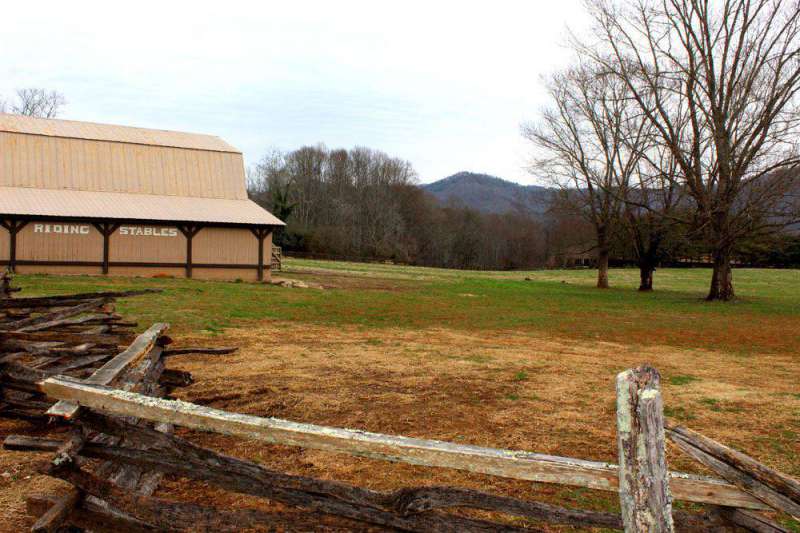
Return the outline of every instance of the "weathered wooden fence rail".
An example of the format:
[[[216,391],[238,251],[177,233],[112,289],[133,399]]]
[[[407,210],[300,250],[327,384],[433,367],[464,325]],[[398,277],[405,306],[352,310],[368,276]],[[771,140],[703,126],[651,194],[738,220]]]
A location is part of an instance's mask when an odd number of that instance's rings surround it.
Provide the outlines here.
[[[689,429],[664,423],[658,371],[646,365],[617,376],[617,412],[619,465],[520,451],[496,449],[323,426],[239,414],[161,397],[172,387],[191,384],[191,375],[165,368],[166,357],[187,353],[223,355],[232,349],[174,348],[165,334],[168,324],[156,324],[137,337],[113,310],[114,293],[63,296],[58,298],[0,299],[0,416],[19,416],[33,420],[57,419],[71,427],[65,439],[11,434],[3,443],[7,450],[37,451],[54,454],[42,472],[69,482],[73,488],[67,495],[31,495],[27,506],[39,517],[33,531],[54,531],[65,524],[98,531],[232,531],[253,527],[293,530],[314,530],[322,514],[344,519],[343,531],[361,524],[397,530],[449,532],[536,531],[536,522],[640,531],[787,531],[762,512],[770,510],[800,516],[800,482]],[[530,481],[569,485],[619,493],[621,514],[573,509],[451,487],[411,487],[392,492],[379,492],[332,481],[285,474],[198,446],[171,433],[175,426],[394,462],[454,469]],[[153,497],[159,481],[165,474],[208,483],[223,489],[277,501],[297,511],[272,513],[253,509],[221,509]],[[720,479],[668,471],[665,452],[666,439],[719,475]],[[519,518],[512,522],[494,522],[450,512],[454,508],[481,510]],[[706,505],[704,512],[689,512],[671,507],[674,499]],[[27,332],[21,329],[44,325],[48,327]]]
[[[65,377],[57,376],[42,381],[41,388],[49,397],[71,402],[114,415],[135,417],[156,422],[165,422],[184,427],[276,443],[341,453],[362,457],[434,467],[442,467],[523,480],[570,485],[615,492],[619,489],[619,471],[617,465],[527,452],[488,448],[306,424],[273,418],[265,418],[229,412],[176,400],[163,400]],[[677,498],[688,501],[752,509],[766,509],[765,505],[751,495],[724,481],[681,473],[670,473],[670,483]]]

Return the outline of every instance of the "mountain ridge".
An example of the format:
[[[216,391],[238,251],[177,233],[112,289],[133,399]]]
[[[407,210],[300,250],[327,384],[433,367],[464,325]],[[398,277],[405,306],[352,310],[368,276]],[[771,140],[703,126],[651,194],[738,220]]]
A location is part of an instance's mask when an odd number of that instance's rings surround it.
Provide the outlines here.
[[[501,214],[511,211],[524,212],[535,215],[543,215],[549,207],[555,194],[555,189],[536,185],[524,185],[487,174],[463,171],[437,181],[422,186],[422,188],[432,195],[443,204],[452,204],[466,206],[487,213]]]

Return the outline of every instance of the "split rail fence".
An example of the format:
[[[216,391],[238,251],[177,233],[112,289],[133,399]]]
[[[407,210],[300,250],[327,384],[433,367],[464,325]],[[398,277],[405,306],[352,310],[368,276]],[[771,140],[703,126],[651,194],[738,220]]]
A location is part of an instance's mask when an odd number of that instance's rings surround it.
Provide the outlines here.
[[[6,450],[37,451],[52,454],[41,471],[71,484],[68,495],[29,495],[28,508],[38,518],[32,531],[55,531],[64,526],[100,531],[234,531],[247,528],[292,530],[337,529],[320,517],[345,519],[341,530],[357,528],[442,532],[537,531],[542,523],[636,531],[729,531],[786,532],[774,519],[778,513],[800,517],[800,482],[689,429],[664,422],[658,371],[646,365],[617,375],[618,465],[528,452],[488,448],[344,429],[239,414],[164,398],[174,387],[190,385],[191,375],[164,367],[169,357],[186,353],[225,354],[233,349],[175,348],[166,334],[168,324],[156,324],[136,337],[131,332],[134,326],[113,313],[114,298],[147,294],[137,293],[99,293],[42,298],[0,298],[0,415],[27,419],[38,425],[36,435],[52,419],[67,428],[66,439],[12,434],[3,442]],[[454,487],[422,487],[380,492],[327,480],[286,474],[198,446],[172,433],[175,426],[282,444],[408,464],[454,469],[528,481],[568,485],[618,493],[621,513],[566,508]],[[291,514],[250,509],[223,509],[152,496],[164,474],[202,482],[228,491],[265,498],[299,511]],[[666,439],[720,476],[715,478],[668,471],[665,456]],[[672,508],[673,499],[702,504],[700,512]],[[480,518],[456,509],[489,511]]]

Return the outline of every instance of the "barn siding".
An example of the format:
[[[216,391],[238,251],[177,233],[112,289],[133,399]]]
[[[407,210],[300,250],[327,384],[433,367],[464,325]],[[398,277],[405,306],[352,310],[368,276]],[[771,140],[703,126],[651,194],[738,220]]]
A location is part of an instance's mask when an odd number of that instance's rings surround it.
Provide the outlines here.
[[[231,281],[235,280],[252,281],[257,281],[257,271],[254,269],[237,269],[233,268],[223,269],[195,268],[193,272],[193,277],[197,279],[216,280],[227,280]],[[265,270],[265,280],[270,279],[268,274]]]
[[[9,259],[10,247],[10,236],[8,231],[4,228],[0,226],[0,261],[6,261]]]
[[[174,267],[115,267],[111,266],[109,272],[109,276],[160,278],[160,277],[185,278],[185,269]],[[195,276],[193,276],[197,279],[205,279]],[[236,279],[234,277],[222,279]]]
[[[17,265],[17,272],[24,273],[73,274],[102,274],[100,263],[103,257],[103,237],[92,224],[53,221],[41,222],[32,221],[19,233],[17,243],[17,260],[44,262],[93,262],[99,266],[71,265]],[[136,225],[124,224],[109,238],[109,275],[152,277],[185,277],[186,237],[173,226]],[[211,268],[193,267],[193,277],[197,279],[236,280],[256,281],[257,277],[258,251],[258,240],[248,228],[205,227],[193,238],[193,265],[233,265],[229,268],[219,267]],[[264,280],[270,280],[271,235],[264,240]],[[0,228],[0,261],[7,261],[9,257],[9,236],[7,231]],[[150,263],[146,266],[114,266],[113,263]],[[165,232],[172,236],[156,236]],[[159,262],[166,266],[150,266]]]
[[[20,274],[37,274],[60,275],[100,275],[100,267],[74,266],[26,265],[17,265],[15,271]]]
[[[206,151],[159,146],[148,146],[105,141],[63,138],[5,132],[0,132],[0,154],[14,154],[14,157],[0,157],[0,186],[98,191],[247,200],[243,158],[239,153]]]
[[[22,229],[17,236],[17,261],[102,261],[103,241],[101,234],[90,224],[84,224],[49,222],[31,222]],[[76,229],[79,229],[87,233],[70,233]]]
[[[205,263],[248,265],[256,265],[258,261],[258,240],[249,229],[229,228],[204,228],[193,238],[193,261],[200,264]]]
[[[186,239],[183,234],[174,227],[125,224],[110,237],[110,261],[115,262],[183,263],[186,259]],[[135,235],[131,228],[142,229],[148,228],[156,233],[166,229],[175,235],[168,237],[158,237],[150,235]],[[123,234],[127,228],[128,235]]]

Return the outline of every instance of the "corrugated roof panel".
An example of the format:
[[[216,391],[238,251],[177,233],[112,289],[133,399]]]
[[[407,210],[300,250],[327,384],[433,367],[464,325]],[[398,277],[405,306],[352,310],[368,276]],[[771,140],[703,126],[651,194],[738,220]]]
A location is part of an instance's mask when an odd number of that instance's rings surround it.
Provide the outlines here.
[[[127,126],[111,125],[55,119],[45,119],[0,113],[0,131],[52,137],[83,139],[180,148],[223,152],[242,153],[219,137],[209,135],[163,130],[147,129]]]
[[[259,225],[285,225],[279,219],[250,200],[171,196],[108,192],[41,189],[14,187],[0,187],[0,215],[64,217],[79,217],[118,220],[164,221]]]

